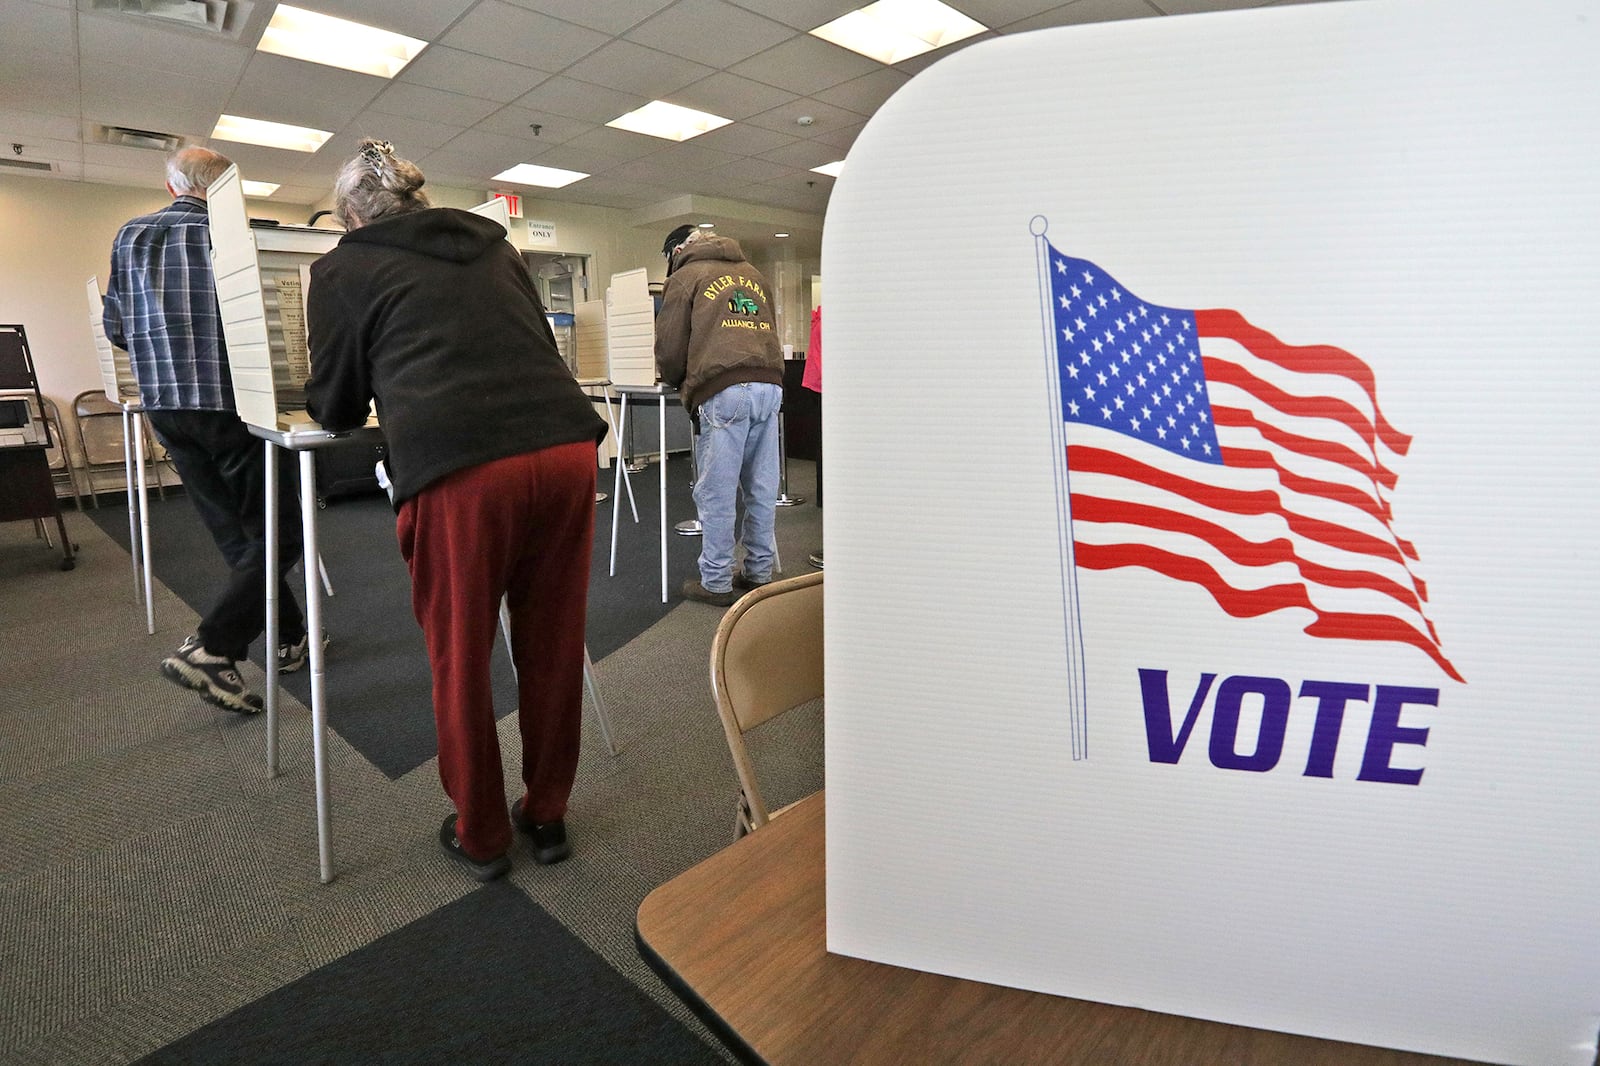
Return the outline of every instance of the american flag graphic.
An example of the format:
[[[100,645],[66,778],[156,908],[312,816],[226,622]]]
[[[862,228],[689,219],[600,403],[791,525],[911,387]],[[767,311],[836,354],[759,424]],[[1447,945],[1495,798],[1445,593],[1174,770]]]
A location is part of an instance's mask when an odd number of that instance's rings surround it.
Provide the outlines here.
[[[1097,264],[1060,253],[1040,235],[1041,290],[1048,290],[1065,451],[1066,545],[1077,567],[1093,570],[1142,567],[1204,588],[1227,615],[1246,619],[1293,607],[1311,612],[1305,632],[1314,637],[1407,643],[1424,653],[1450,678],[1460,681],[1427,614],[1427,588],[1416,572],[1418,552],[1393,528],[1391,498],[1411,439],[1391,426],[1379,406],[1373,372],[1361,359],[1336,347],[1288,345],[1231,310],[1188,310],[1156,305],[1137,297]]]

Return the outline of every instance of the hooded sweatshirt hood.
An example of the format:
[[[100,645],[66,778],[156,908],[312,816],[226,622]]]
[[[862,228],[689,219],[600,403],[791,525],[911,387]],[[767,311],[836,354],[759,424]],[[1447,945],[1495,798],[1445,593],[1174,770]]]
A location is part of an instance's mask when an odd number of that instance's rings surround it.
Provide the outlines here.
[[[731,262],[745,262],[745,257],[737,241],[731,238],[719,236],[698,239],[684,246],[670,261],[671,269],[675,271],[692,262],[708,260],[715,260]]]
[[[472,262],[506,238],[506,229],[491,219],[454,208],[429,208],[380,219],[345,234],[340,243],[363,243],[389,246],[456,263]]]

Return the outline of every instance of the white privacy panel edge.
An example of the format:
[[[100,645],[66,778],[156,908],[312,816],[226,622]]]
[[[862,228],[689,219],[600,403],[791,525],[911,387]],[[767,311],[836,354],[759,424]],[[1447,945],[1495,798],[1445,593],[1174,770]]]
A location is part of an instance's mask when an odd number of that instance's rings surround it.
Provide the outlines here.
[[[1600,217],[1590,177],[1600,146],[1597,26],[1587,3],[1371,0],[1100,24],[1003,37],[967,48],[921,73],[883,106],[856,141],[828,208],[821,273],[828,277],[827,901],[829,950],[993,983],[1382,1046],[1511,1063],[1591,1063],[1600,1011],[1599,719],[1590,712],[1600,580],[1588,536],[1600,515],[1587,407],[1600,387],[1588,318],[1600,272]],[[1356,566],[1352,539],[1327,544],[1318,511],[1156,531],[1182,471],[1160,446],[1051,413],[1051,380],[1096,389],[1096,415],[1124,382],[1070,379],[1058,340],[1056,266],[1072,257],[1098,265],[1125,298],[1214,320],[1230,308],[1289,347],[1349,352],[1372,372],[1400,477],[1370,494],[1377,529],[1394,529],[1394,559]],[[1420,608],[1415,641],[1337,631],[1321,599],[1264,609],[1260,590],[1319,583],[1376,618]],[[1280,498],[1326,494],[1328,450],[1312,450],[1254,489]],[[1137,494],[1113,499],[1115,472],[1057,461],[1062,428],[1068,447],[1153,471]],[[1068,331],[1120,348],[1114,314],[1099,307]],[[1257,427],[1263,455],[1295,451],[1294,433],[1281,424]],[[1199,563],[1239,586],[1227,604],[1193,576]],[[1293,426],[1316,427],[1330,393],[1312,392]],[[1271,384],[1286,396],[1311,378],[1277,368]],[[1299,554],[1268,564],[1229,562],[1287,548]]]
[[[213,270],[237,411],[246,423],[275,431],[279,425],[271,352],[255,238],[250,228],[238,167],[230,166],[207,189],[207,208],[211,234]]]

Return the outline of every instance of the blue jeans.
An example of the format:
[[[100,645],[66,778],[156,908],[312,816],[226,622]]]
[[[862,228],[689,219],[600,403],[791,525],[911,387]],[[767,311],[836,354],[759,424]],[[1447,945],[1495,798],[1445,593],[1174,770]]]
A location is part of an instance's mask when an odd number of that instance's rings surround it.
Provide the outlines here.
[[[699,406],[700,431],[696,444],[696,477],[693,494],[703,531],[699,568],[702,585],[710,592],[730,591],[735,539],[736,502],[743,504],[743,520],[738,531],[738,541],[745,551],[743,570],[749,579],[760,584],[771,579],[775,560],[775,505],[779,484],[778,414],[783,392],[777,384],[751,382],[733,385],[712,396]]]

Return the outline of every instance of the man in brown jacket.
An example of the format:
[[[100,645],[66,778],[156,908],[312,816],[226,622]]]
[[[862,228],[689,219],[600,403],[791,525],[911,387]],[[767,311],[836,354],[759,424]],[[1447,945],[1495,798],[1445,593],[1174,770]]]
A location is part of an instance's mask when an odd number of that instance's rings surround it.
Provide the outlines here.
[[[684,225],[669,235],[663,250],[668,259],[668,276],[655,326],[655,359],[661,379],[681,392],[683,405],[698,425],[694,498],[703,530],[698,579],[690,579],[681,587],[684,597],[720,606],[732,605],[737,589],[750,589],[772,580],[776,558],[774,520],[779,481],[778,416],[782,395],[783,359],[767,282],[745,259],[737,241]],[[736,539],[745,552],[741,570],[734,570],[736,505],[742,503],[744,514]]]

